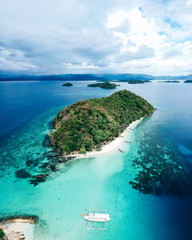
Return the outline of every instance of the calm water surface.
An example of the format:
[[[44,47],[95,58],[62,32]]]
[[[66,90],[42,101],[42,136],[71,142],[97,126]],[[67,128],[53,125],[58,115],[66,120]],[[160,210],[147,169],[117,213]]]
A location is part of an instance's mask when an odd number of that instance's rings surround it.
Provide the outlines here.
[[[192,84],[153,83],[137,85],[123,83],[115,90],[106,90],[86,87],[89,82],[74,82],[74,87],[68,88],[61,87],[62,82],[37,82],[0,82],[0,107],[1,111],[0,120],[0,217],[18,214],[37,215],[39,220],[35,227],[34,239],[68,239],[73,240],[80,239],[102,239],[157,240],[192,240],[192,197],[190,192],[192,161],[192,100],[191,96]],[[132,144],[124,144],[125,154],[118,152],[114,154],[96,158],[75,160],[64,163],[58,160],[58,156],[54,155],[44,137],[52,130],[51,121],[58,111],[66,106],[79,100],[97,97],[107,96],[120,89],[127,89],[143,97],[157,108],[153,115],[141,122],[133,132],[126,137]],[[107,231],[87,230],[84,222],[80,215],[86,208],[107,209],[112,219],[107,225]],[[38,184],[33,178],[40,174],[48,174],[43,182]],[[134,189],[130,183],[132,181],[140,184]],[[183,175],[184,168],[187,174]]]

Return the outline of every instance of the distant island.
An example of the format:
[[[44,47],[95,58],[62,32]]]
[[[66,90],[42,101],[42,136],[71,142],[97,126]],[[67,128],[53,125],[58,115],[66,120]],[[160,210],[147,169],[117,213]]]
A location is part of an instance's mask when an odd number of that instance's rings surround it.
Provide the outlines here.
[[[192,80],[187,80],[185,81],[183,82],[185,83],[192,83]]]
[[[180,81],[176,80],[168,80],[164,82],[171,83],[180,83]]]
[[[73,86],[73,84],[69,82],[70,83],[66,83],[61,86]]]
[[[147,82],[151,82],[148,80],[127,80],[128,84],[143,84]]]
[[[55,127],[55,131],[50,134],[50,141],[52,146],[54,146],[55,150],[64,156],[78,153],[83,154],[89,151],[96,150],[100,150],[103,145],[110,142],[120,135],[132,122],[139,119],[150,115],[154,111],[154,107],[141,97],[127,90],[121,90],[109,96],[110,97],[96,98],[87,100],[83,100],[69,106],[60,111],[57,116],[53,120],[53,126]]]
[[[165,81],[157,81],[160,83],[180,83],[180,81],[176,80],[169,80]]]
[[[107,81],[107,82],[100,83],[92,84],[87,85],[87,87],[99,87],[105,89],[116,89],[117,85],[118,87],[119,85],[112,83],[111,83]]]

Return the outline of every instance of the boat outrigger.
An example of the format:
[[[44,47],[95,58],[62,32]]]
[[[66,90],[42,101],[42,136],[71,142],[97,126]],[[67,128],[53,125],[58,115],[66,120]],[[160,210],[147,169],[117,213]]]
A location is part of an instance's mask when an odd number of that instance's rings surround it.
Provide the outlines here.
[[[86,209],[85,211],[86,213],[81,215],[83,216],[83,217],[86,221],[87,229],[95,229],[106,230],[106,222],[111,220],[111,217],[110,219],[109,214],[106,214],[106,210],[90,209]],[[100,224],[98,227],[97,223],[105,223],[104,224],[104,226],[103,226]],[[89,222],[92,222],[91,228]]]

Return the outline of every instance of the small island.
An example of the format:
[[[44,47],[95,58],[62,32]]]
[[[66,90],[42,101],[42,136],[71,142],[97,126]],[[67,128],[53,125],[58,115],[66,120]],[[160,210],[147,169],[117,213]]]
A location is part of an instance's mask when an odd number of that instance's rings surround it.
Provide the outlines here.
[[[192,83],[192,80],[187,80],[185,81],[183,82],[185,83]]]
[[[73,86],[73,84],[71,83],[66,83],[61,86]]]
[[[147,83],[151,81],[148,80],[128,80],[128,84],[143,84],[147,82]]]
[[[30,230],[34,231],[33,230],[33,224],[37,223],[38,217],[33,215],[31,216],[19,215],[21,216],[11,216],[5,217],[0,219],[1,224],[0,233],[0,239],[9,240],[13,239],[17,239],[21,240],[24,239],[28,239],[25,234]],[[19,223],[19,228],[18,226]]]
[[[176,80],[168,80],[164,82],[168,83],[180,83],[180,81]]]
[[[116,89],[117,85],[118,87],[119,85],[112,83],[111,83],[107,81],[107,82],[100,83],[92,84],[87,85],[87,87],[99,87],[105,89]]]
[[[88,100],[83,100],[69,106],[60,111],[57,116],[53,120],[53,126],[55,127],[55,131],[50,134],[50,141],[55,150],[65,157],[71,154],[84,154],[87,152],[94,150],[100,150],[102,146],[112,141],[120,135],[131,123],[144,117],[146,117],[153,113],[154,107],[141,97],[127,90],[123,90],[114,93],[108,97],[90,99]]]
[[[158,83],[180,83],[180,81],[176,80],[165,80],[167,81],[163,80],[162,81],[158,81]]]

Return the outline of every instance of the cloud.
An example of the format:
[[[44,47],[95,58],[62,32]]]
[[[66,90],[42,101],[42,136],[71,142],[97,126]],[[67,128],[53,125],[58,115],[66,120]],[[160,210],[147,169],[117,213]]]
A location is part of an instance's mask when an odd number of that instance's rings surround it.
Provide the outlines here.
[[[39,67],[35,65],[30,63],[30,59],[27,59],[21,51],[13,49],[9,49],[2,47],[0,47],[0,68],[4,70],[9,70],[13,71],[13,70],[17,71],[28,70],[32,70],[37,68]]]
[[[149,47],[145,45],[141,45],[136,52],[128,51],[124,52],[124,53],[119,55],[119,56],[116,60],[116,62],[123,63],[130,62],[128,61],[143,59],[150,58],[154,57],[155,54],[154,49]]]
[[[85,62],[80,65],[76,64],[75,66],[75,64],[71,64],[71,63],[66,64],[67,66],[65,67],[72,69],[97,69],[98,67],[99,66],[89,65]]]
[[[159,1],[147,0],[139,1],[123,0],[119,1],[113,0],[104,2],[100,0],[94,2],[89,0],[55,0],[54,2],[50,0],[35,0],[31,1],[19,0],[15,1],[11,0],[4,1],[0,0],[0,70],[13,71],[24,73],[49,74],[88,72],[141,72],[151,74],[170,74],[191,73],[191,56],[192,30],[191,26],[192,18],[192,0],[181,0]]]
[[[174,28],[179,29],[183,27],[178,23],[179,22],[174,21],[167,17],[164,19],[164,22],[170,24],[171,28]]]

